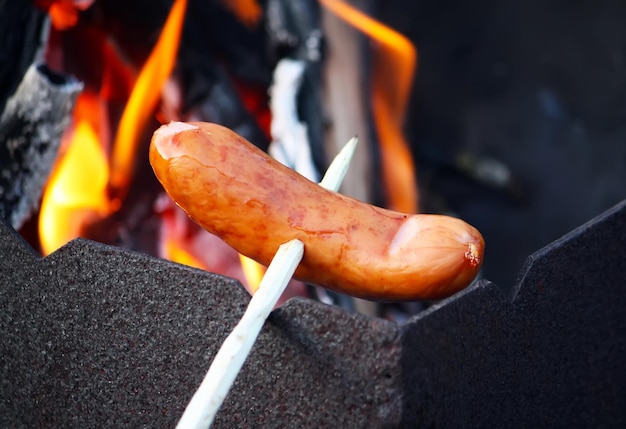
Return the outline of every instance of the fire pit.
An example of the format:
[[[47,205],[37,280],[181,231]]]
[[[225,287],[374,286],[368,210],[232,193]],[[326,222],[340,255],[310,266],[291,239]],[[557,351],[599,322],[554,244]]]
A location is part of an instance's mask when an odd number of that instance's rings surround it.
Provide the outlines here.
[[[173,3],[98,1],[89,10],[60,14],[71,29],[51,34],[45,57],[58,73],[41,63],[40,37],[46,14],[20,2],[3,8],[12,26],[3,26],[22,60],[0,67],[7,83],[0,87],[0,215],[7,221],[0,226],[1,373],[0,417],[3,426],[174,426],[220,345],[243,312],[249,296],[235,278],[249,286],[235,253],[236,272],[204,265],[223,248],[208,242],[165,200],[143,156],[147,137],[162,120],[210,119],[227,124],[266,150],[273,139],[267,90],[273,86],[273,67],[283,56],[304,59],[308,66],[296,102],[298,118],[306,124],[310,171],[323,171],[329,154],[356,132],[362,141],[353,176],[343,192],[381,204],[416,204],[411,166],[390,171],[409,173],[409,186],[385,187],[385,141],[408,143],[417,164],[422,210],[455,213],[479,227],[487,239],[485,278],[467,290],[441,303],[370,306],[365,311],[390,320],[348,313],[353,302],[337,295],[316,297],[343,305],[343,309],[304,299],[291,300],[273,313],[216,421],[215,427],[254,427],[561,426],[623,426],[625,405],[624,238],[626,210],[624,202],[530,256],[510,294],[511,277],[529,253],[623,198],[622,138],[611,120],[616,100],[608,99],[602,119],[581,105],[605,106],[583,88],[601,88],[602,67],[557,80],[577,56],[564,54],[538,17],[562,13],[555,5],[482,5],[466,12],[460,3],[444,13],[438,7],[377,5],[369,10],[419,43],[421,65],[408,113],[408,142],[401,132],[409,88],[382,94],[397,103],[381,114],[379,89],[366,85],[381,69],[369,64],[380,53],[366,48],[385,44],[363,36],[328,9],[333,2],[259,2],[261,9],[234,7],[248,2],[188,2],[186,30],[171,77],[162,76],[164,89],[142,96],[134,117],[123,119],[136,84],[153,57],[164,23],[177,21]],[[65,178],[90,191],[77,216],[65,219],[66,228],[51,228],[65,237],[46,250],[38,236],[37,205],[63,130],[89,142],[98,162],[86,170],[106,173],[93,180]],[[114,153],[118,139],[135,141],[137,157],[121,162],[131,166],[121,177],[113,173],[115,162],[100,155]],[[597,10],[589,26],[610,33],[613,13]],[[564,21],[563,30],[576,33],[581,11],[574,8]],[[523,45],[512,29],[527,25],[537,29]],[[449,16],[450,32],[440,35],[437,16]],[[224,274],[228,278],[165,261],[162,257]],[[607,38],[599,52],[611,51],[612,64],[621,64]],[[73,241],[45,258],[40,257],[77,235],[92,239]],[[609,82],[618,88],[625,74],[611,71]],[[142,124],[114,137],[122,123]],[[395,54],[378,64],[397,64]],[[587,44],[580,43],[579,55],[588,55]],[[84,151],[75,158],[86,167]],[[316,296],[310,288],[296,294]],[[81,90],[73,117],[70,109]],[[171,47],[158,54],[172,57]],[[206,37],[208,28],[220,36]],[[52,2],[36,1],[44,9]]]

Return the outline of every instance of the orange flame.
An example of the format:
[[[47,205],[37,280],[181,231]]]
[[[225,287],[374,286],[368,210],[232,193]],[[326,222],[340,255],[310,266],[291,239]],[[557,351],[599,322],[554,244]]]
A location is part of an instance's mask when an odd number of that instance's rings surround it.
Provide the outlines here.
[[[50,177],[42,200],[39,221],[40,240],[43,253],[48,254],[64,244],[70,239],[80,236],[84,225],[108,214],[116,208],[106,197],[106,190],[109,173],[108,162],[98,136],[96,121],[102,106],[93,102],[95,98],[87,94],[82,94],[77,103],[75,111],[76,122],[73,132],[66,132],[64,136],[68,149],[59,161]]]
[[[249,27],[253,27],[257,26],[262,15],[263,11],[257,0],[222,0],[221,2],[224,7],[228,9],[243,23]]]
[[[381,145],[383,178],[388,195],[390,208],[407,213],[416,212],[418,207],[418,195],[414,166],[409,148],[402,131],[404,124],[404,118],[417,61],[417,54],[413,45],[406,37],[355,9],[341,0],[320,0],[320,3],[337,16],[367,35],[379,43],[374,50],[375,56],[373,70],[372,106],[375,123]]]
[[[128,101],[118,128],[111,162],[107,157],[104,149],[108,144],[105,127],[106,119],[105,101],[111,94],[110,81],[126,82],[129,77],[122,66],[108,63],[110,51],[104,52],[107,57],[105,65],[112,72],[124,72],[125,76],[112,76],[106,72],[99,98],[92,94],[84,93],[79,97],[74,113],[74,131],[66,132],[63,139],[68,148],[57,164],[46,187],[42,201],[39,223],[39,231],[43,254],[48,254],[72,239],[81,236],[85,225],[108,216],[120,207],[120,194],[126,191],[133,173],[139,137],[160,97],[160,89],[171,72],[175,61],[187,0],[176,0],[171,10],[159,39],[146,63],[141,71]],[[115,199],[110,197],[109,186],[116,191]]]
[[[85,10],[90,7],[94,0],[35,0],[34,5],[47,11],[54,28],[58,30],[66,30],[74,26],[78,21],[78,15],[80,10]]]
[[[160,90],[171,73],[175,63],[186,9],[187,0],[176,0],[171,9],[160,36],[154,48],[139,75],[132,93],[127,103],[119,124],[113,148],[110,183],[111,187],[119,197],[119,192],[126,192],[134,171],[134,164],[141,134],[147,122],[151,116],[161,96]]]
[[[163,252],[165,258],[173,262],[174,262],[192,267],[205,270],[207,269],[204,263],[199,260],[198,258],[188,251],[177,241],[169,237],[164,237]]]
[[[246,283],[251,294],[253,294],[258,290],[261,281],[265,273],[266,269],[265,267],[252,259],[245,256],[246,255],[239,254],[239,257]]]

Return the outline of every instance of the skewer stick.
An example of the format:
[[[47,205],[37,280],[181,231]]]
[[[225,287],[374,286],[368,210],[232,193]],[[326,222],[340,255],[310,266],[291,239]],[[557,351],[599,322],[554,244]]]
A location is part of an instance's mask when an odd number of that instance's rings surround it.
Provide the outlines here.
[[[220,348],[201,384],[189,403],[177,425],[177,429],[204,429],[209,428],[250,352],[267,318],[279,299],[298,266],[304,254],[304,245],[300,240],[294,239],[280,246],[269,266],[256,292],[252,297],[243,316]],[[337,191],[347,171],[357,144],[357,138],[352,138],[344,147],[331,163],[319,185],[330,190]]]
[[[338,191],[341,184],[346,174],[355,152],[358,141],[357,137],[352,137],[346,144],[333,160],[319,184],[319,186],[332,191]]]
[[[208,428],[212,423],[219,408],[224,400],[252,347],[267,317],[282,293],[296,269],[303,255],[303,243],[298,240],[293,240],[280,246],[265,274],[256,293],[252,297],[243,317],[223,343],[200,386],[192,398],[178,424],[176,428]]]

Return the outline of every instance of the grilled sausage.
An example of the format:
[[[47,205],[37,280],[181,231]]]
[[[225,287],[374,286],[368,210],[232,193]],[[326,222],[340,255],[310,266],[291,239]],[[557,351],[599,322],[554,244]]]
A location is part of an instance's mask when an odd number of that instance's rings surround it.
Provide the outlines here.
[[[296,238],[304,243],[304,257],[295,274],[296,278],[366,299],[392,301],[444,298],[465,287],[475,278],[483,259],[484,240],[477,230],[461,220],[447,216],[422,214],[411,215],[383,209],[322,188],[274,160],[233,131],[217,124],[173,122],[158,129],[154,134],[150,147],[150,161],[157,177],[173,200],[196,222],[243,254],[265,265],[269,264],[280,244]]]

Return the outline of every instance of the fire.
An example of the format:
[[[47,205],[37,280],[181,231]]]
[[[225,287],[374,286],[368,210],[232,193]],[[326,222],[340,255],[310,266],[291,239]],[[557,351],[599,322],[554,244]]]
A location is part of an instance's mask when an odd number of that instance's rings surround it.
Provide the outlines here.
[[[48,254],[72,239],[81,236],[83,228],[90,223],[108,216],[119,208],[120,200],[130,183],[140,134],[160,99],[160,89],[172,70],[175,60],[186,7],[186,0],[177,0],[173,5],[162,32],[148,60],[140,72],[121,119],[117,132],[110,161],[104,149],[109,143],[101,130],[106,127],[105,113],[106,94],[112,90],[107,85],[112,81],[126,81],[128,76],[114,77],[106,73],[101,92],[98,96],[86,93],[80,95],[74,114],[74,131],[69,131],[64,135],[68,149],[56,165],[43,196],[39,222],[39,231],[43,254]],[[123,68],[106,63],[114,71],[121,71]],[[111,189],[116,191],[111,195]]]
[[[174,67],[187,5],[187,0],[175,0],[156,44],[146,62],[138,74],[122,62],[110,45],[102,48],[104,74],[98,94],[88,93],[81,94],[75,110],[73,125],[63,138],[67,149],[56,165],[43,197],[40,218],[40,235],[42,251],[48,254],[75,237],[81,236],[86,226],[110,216],[118,210],[133,178],[135,163],[141,159],[138,155],[140,139],[146,125],[155,111],[163,88]],[[413,167],[409,150],[402,134],[404,115],[416,61],[415,49],[406,38],[338,0],[320,0],[324,6],[378,42],[374,67],[373,96],[373,108],[376,125],[383,149],[383,176],[389,195],[391,208],[408,212],[416,212],[417,196]],[[163,234],[160,250],[162,256],[176,262],[207,270],[206,260],[197,253],[197,242],[194,246],[184,234],[170,233]],[[73,25],[79,17],[76,12],[92,1],[39,0],[50,5],[50,13],[56,13],[59,28]],[[257,25],[263,12],[257,0],[238,0],[222,2],[248,26]],[[128,100],[111,144],[108,127],[107,102],[121,95]],[[266,268],[241,255],[239,259],[249,289],[254,293]]]
[[[265,267],[252,259],[249,258],[244,255],[239,254],[239,257],[245,279],[245,283],[250,291],[252,293],[256,292],[266,271]]]
[[[417,61],[417,53],[411,42],[402,35],[368,16],[340,0],[320,0],[320,3],[337,16],[378,42],[374,50],[372,105],[375,123],[381,145],[383,178],[388,195],[390,208],[407,213],[416,212],[418,207],[418,195],[414,167],[409,147],[403,134],[404,118]]]
[[[162,251],[167,260],[174,262],[196,268],[206,270],[205,264],[196,258],[193,253],[186,250],[182,244],[169,237],[165,237],[164,239]]]
[[[73,26],[77,23],[79,10],[85,10],[92,4],[94,0],[35,0],[34,4],[38,7],[47,10],[53,26],[57,29],[62,30],[67,29]]]
[[[221,3],[235,14],[239,20],[249,27],[257,26],[261,17],[263,12],[261,7],[257,0],[222,0]]]
[[[159,38],[151,54],[140,72],[119,124],[115,140],[111,163],[111,170],[110,185],[115,193],[126,192],[133,174],[137,150],[140,140],[140,136],[148,120],[151,116],[160,98],[161,90],[155,90],[163,87],[175,64],[186,7],[187,0],[177,0],[172,7]]]
[[[69,141],[63,143],[68,145],[68,149],[55,168],[50,178],[42,200],[39,224],[41,246],[44,254],[49,254],[68,241],[68,237],[73,238],[81,235],[82,226],[107,215],[116,208],[106,196],[106,191],[109,173],[108,162],[95,128],[89,117],[97,116],[98,108],[89,95],[83,95],[77,104],[75,115],[77,119],[73,130],[63,136]]]
[[[39,221],[40,242],[43,254],[49,254],[70,240],[83,235],[83,227],[109,216],[118,210],[133,177],[142,132],[157,106],[162,88],[174,68],[186,8],[187,0],[177,0],[173,5],[156,44],[137,77],[120,58],[114,48],[105,40],[101,50],[104,70],[99,94],[85,92],[79,96],[74,113],[73,126],[64,134],[64,145],[67,149],[56,165],[44,193]],[[161,213],[163,225],[159,252],[161,256],[175,262],[206,270],[207,264],[196,253],[198,245],[186,234],[185,226],[172,210],[168,209]],[[106,102],[127,98],[127,102],[116,132],[110,156],[107,149],[110,145]],[[227,2],[234,13],[250,25],[256,25],[261,11],[257,1]],[[266,268],[240,255],[244,278],[240,279],[254,292]],[[48,10],[52,13],[63,7],[64,28],[74,25],[78,19],[72,1],[63,0],[52,3]]]

